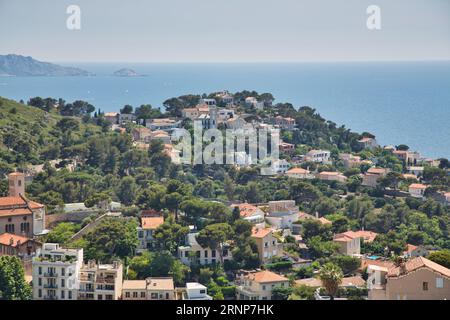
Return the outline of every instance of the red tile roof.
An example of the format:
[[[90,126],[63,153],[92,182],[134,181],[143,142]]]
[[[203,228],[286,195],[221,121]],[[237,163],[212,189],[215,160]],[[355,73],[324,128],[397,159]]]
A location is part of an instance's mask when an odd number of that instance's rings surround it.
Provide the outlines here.
[[[450,278],[450,269],[449,269],[430,260],[423,257],[419,257],[408,260],[405,264],[405,270],[406,274],[407,274],[422,268],[426,268],[438,273],[446,277]],[[402,276],[400,270],[401,272],[401,267],[397,266],[392,268],[388,271],[388,277],[398,277]]]
[[[22,244],[32,239],[18,235],[7,233],[2,233],[4,234],[0,234],[0,244],[7,246],[11,246],[16,247],[19,243],[20,242]]]
[[[270,228],[260,228],[254,227],[252,230],[252,237],[257,238],[263,238],[272,233],[272,229]]]
[[[248,277],[251,280],[260,283],[268,283],[275,282],[288,281],[290,280],[286,278],[273,272],[266,270],[262,271],[249,274]]]

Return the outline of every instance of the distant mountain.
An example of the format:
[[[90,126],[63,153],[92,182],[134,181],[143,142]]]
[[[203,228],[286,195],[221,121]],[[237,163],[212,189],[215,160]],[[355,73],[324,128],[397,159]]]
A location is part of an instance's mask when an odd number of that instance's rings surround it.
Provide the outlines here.
[[[0,55],[0,75],[3,76],[89,76],[94,74],[78,68],[66,67],[46,62],[39,61],[32,58],[13,54],[9,54],[7,55]]]
[[[141,76],[141,75],[134,71],[134,70],[126,68],[121,68],[123,69],[118,70],[113,73],[114,76],[128,77],[132,77]]]

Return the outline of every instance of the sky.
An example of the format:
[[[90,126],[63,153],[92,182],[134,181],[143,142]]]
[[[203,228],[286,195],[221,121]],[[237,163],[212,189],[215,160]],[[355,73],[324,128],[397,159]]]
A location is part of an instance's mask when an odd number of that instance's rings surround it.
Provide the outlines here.
[[[450,0],[130,0],[126,1],[120,0],[0,0],[0,54],[14,53],[33,57],[40,60],[55,62],[277,62],[345,61],[450,60]],[[69,30],[66,26],[67,15],[66,10],[69,5],[78,5],[81,10],[81,30]],[[381,10],[381,30],[369,30],[366,25],[368,15],[365,11],[369,5],[378,5]]]

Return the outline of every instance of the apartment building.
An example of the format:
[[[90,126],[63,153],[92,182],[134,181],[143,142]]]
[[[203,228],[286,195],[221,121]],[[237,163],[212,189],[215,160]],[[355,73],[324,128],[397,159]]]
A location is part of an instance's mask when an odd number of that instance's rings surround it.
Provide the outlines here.
[[[36,300],[76,300],[80,283],[79,277],[81,268],[83,263],[83,249],[67,249],[61,248],[57,243],[45,243],[32,260],[33,298]]]
[[[281,248],[276,237],[273,234],[273,230],[270,228],[265,228],[255,227],[252,229],[252,233],[251,237],[255,240],[258,250],[259,259],[261,264],[267,263],[269,261],[273,258],[277,256],[281,253]]]
[[[185,292],[183,296],[183,300],[212,300],[212,297],[207,294],[207,287],[199,283],[195,282],[188,282],[187,284],[186,282],[186,287]]]
[[[122,300],[175,300],[175,289],[173,279],[168,277],[152,277],[144,280],[124,280],[122,288]]]
[[[236,300],[272,300],[272,291],[276,286],[285,287],[289,287],[289,279],[270,271],[264,270],[265,271],[248,272],[244,272],[237,276],[236,283]]]
[[[87,261],[89,262],[81,267],[79,281],[78,300],[118,300],[121,296],[122,292],[123,270],[123,266],[119,261],[115,261],[111,264],[98,264],[94,261]]]

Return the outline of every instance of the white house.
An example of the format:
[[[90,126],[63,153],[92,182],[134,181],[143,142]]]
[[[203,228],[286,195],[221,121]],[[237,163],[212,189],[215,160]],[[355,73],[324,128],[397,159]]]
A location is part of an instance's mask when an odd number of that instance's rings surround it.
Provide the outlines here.
[[[304,156],[304,161],[308,161],[313,162],[324,164],[331,164],[331,152],[327,150],[311,150]]]
[[[212,300],[212,297],[207,294],[207,287],[199,283],[195,282],[187,282],[186,285],[186,293],[183,297],[183,300]]]
[[[183,264],[190,265],[193,259],[197,260],[200,265],[206,265],[211,264],[220,263],[220,254],[219,250],[215,249],[208,248],[204,248],[197,242],[196,237],[199,233],[189,233],[186,237],[186,245],[178,247],[178,257]],[[224,248],[222,248],[222,257],[224,261],[232,259],[231,251],[228,244],[225,244]]]
[[[266,217],[266,221],[271,225],[277,229],[292,229],[292,224],[299,220],[299,209],[295,204],[295,200],[282,200],[280,201],[269,201],[269,212]]]
[[[287,172],[290,166],[289,162],[283,159],[279,160],[276,160],[272,162],[271,167],[273,174],[283,174]]]
[[[409,192],[412,197],[419,198],[424,198],[425,191],[427,187],[427,185],[422,184],[418,183],[414,183],[409,186]]]

